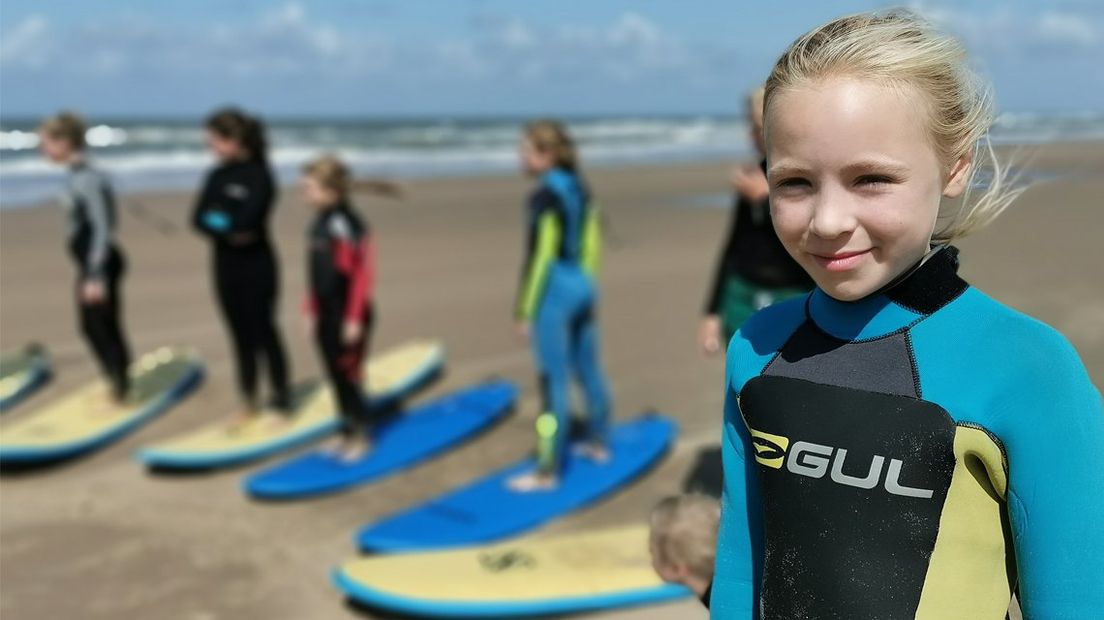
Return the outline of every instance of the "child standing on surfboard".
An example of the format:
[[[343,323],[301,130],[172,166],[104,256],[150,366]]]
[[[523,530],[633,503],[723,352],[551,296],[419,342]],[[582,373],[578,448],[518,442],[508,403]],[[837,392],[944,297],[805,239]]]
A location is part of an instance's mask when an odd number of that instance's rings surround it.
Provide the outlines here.
[[[291,399],[287,360],[277,324],[277,303],[279,292],[279,273],[277,256],[269,237],[268,224],[277,191],[267,159],[267,143],[262,122],[238,109],[229,108],[215,111],[206,121],[208,145],[220,163],[207,175],[193,212],[193,227],[211,241],[213,252],[212,270],[218,302],[230,334],[238,372],[238,386],[242,400],[241,410],[231,419],[230,429],[235,430],[256,416],[262,409],[257,397],[258,363],[263,356],[273,393],[270,407],[282,413],[290,413]],[[273,426],[281,425],[283,416],[274,416]]]
[[[340,434],[328,447],[348,463],[357,460],[366,454],[370,447],[368,434],[372,420],[370,405],[362,388],[363,369],[374,313],[375,249],[369,226],[355,212],[349,202],[351,178],[348,168],[334,156],[321,156],[303,167],[302,190],[307,204],[317,212],[308,230],[309,294],[303,309],[314,337],[340,413]]]
[[[801,36],[780,57],[767,81],[764,106],[770,200],[775,228],[783,244],[817,283],[813,293],[763,309],[745,323],[729,344],[722,447],[725,484],[712,599],[713,616],[726,619],[841,618],[1004,619],[1015,588],[1026,618],[1096,618],[1104,607],[1104,492],[1104,471],[1095,458],[1104,442],[1104,406],[1075,350],[1059,332],[988,297],[958,276],[958,251],[949,244],[989,223],[1017,196],[987,138],[994,115],[990,91],[971,69],[963,46],[909,11],[895,10],[842,17]],[[993,171],[979,187],[974,185],[981,163]]]
[[[41,151],[50,161],[67,166],[68,171],[63,199],[69,219],[68,234],[68,249],[78,269],[76,292],[78,313],[81,330],[95,357],[108,384],[108,401],[118,405],[124,402],[130,387],[129,370],[131,355],[122,321],[122,298],[121,281],[126,268],[125,258],[114,237],[117,221],[114,193],[106,175],[90,165],[85,156],[85,123],[75,114],[64,112],[44,120],[39,129]]]
[[[578,158],[573,140],[560,122],[544,119],[527,125],[519,148],[523,172],[538,179],[538,186],[530,196],[527,210],[528,248],[515,308],[516,329],[521,337],[532,341],[544,407],[537,421],[538,443],[538,468],[510,480],[510,487],[521,492],[555,488],[568,443],[570,427],[568,387],[572,373],[582,382],[588,406],[586,437],[579,448],[586,456],[600,462],[611,458],[605,441],[611,404],[606,379],[599,360],[597,313],[598,293],[596,278],[601,247],[598,210],[578,169]]]

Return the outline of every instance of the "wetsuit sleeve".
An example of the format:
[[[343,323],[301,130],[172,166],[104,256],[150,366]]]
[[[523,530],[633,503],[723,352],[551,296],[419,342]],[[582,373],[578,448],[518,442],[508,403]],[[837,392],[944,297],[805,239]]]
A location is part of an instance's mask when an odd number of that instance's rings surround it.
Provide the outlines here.
[[[348,286],[343,317],[345,321],[359,321],[363,316],[364,310],[370,299],[374,278],[374,250],[371,236],[366,232],[359,234],[347,217],[339,213],[330,218],[329,230],[333,264],[337,271],[344,275]]]
[[[592,203],[587,210],[586,219],[583,226],[580,251],[580,262],[585,272],[595,278],[600,270],[602,246],[600,210],[596,203]]]
[[[74,178],[74,187],[85,206],[87,219],[90,227],[91,236],[87,254],[84,258],[85,277],[89,279],[99,279],[102,275],[111,239],[111,225],[107,200],[102,181],[96,174],[83,170]]]
[[[534,198],[534,214],[527,257],[516,302],[515,315],[520,320],[532,320],[543,294],[549,271],[556,258],[563,234],[561,219],[557,217],[554,203],[555,199],[542,190]]]
[[[213,199],[217,186],[215,174],[211,173],[207,176],[192,213],[192,224],[194,229],[202,235],[213,238],[221,237],[228,228],[229,219],[225,212],[216,205]]]
[[[711,617],[728,620],[750,620],[757,617],[758,586],[761,572],[762,513],[759,486],[750,435],[742,419],[735,383],[742,383],[738,376],[744,342],[737,336],[730,344],[727,356],[726,386],[722,438],[722,457],[724,476],[721,517],[716,554],[715,571],[711,594]]]
[[[716,315],[721,313],[721,299],[726,281],[733,271],[736,262],[737,248],[737,233],[740,211],[747,208],[744,199],[736,195],[734,199],[734,205],[732,211],[728,237],[722,252],[718,257],[712,282],[704,310],[705,315]]]
[[[1010,390],[996,415],[1008,458],[1008,508],[1018,569],[1020,599],[1025,619],[1068,619],[1096,617],[1104,607],[1104,501],[1104,471],[1099,456],[1104,445],[1104,409],[1099,391],[1094,387],[1072,346],[1059,334],[1047,328],[1044,340],[1037,349],[1036,361],[1024,367],[1015,390]]]
[[[758,617],[759,586],[762,582],[763,546],[763,510],[754,447],[740,411],[739,395],[748,381],[759,374],[804,321],[806,298],[793,298],[767,307],[745,322],[730,341],[727,353],[724,420],[721,443],[724,484],[722,494],[722,508],[711,600],[712,617],[727,620],[749,620]]]
[[[359,239],[340,239],[335,243],[336,263],[338,267],[348,278],[349,286],[344,317],[346,321],[359,321],[363,315],[365,307],[371,302],[375,277],[375,252],[374,243],[370,235],[364,235]]]

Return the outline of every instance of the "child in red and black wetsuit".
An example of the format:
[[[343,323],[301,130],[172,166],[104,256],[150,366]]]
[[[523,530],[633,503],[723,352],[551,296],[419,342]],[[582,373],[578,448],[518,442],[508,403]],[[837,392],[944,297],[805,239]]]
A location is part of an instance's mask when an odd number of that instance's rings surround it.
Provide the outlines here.
[[[303,171],[302,187],[306,201],[317,213],[308,231],[308,266],[310,290],[305,310],[340,411],[342,433],[329,447],[345,461],[353,461],[362,457],[370,448],[368,433],[372,418],[370,405],[362,389],[362,368],[366,354],[373,317],[374,249],[368,226],[352,209],[348,202],[350,175],[347,167],[335,157],[323,156],[307,164]]]

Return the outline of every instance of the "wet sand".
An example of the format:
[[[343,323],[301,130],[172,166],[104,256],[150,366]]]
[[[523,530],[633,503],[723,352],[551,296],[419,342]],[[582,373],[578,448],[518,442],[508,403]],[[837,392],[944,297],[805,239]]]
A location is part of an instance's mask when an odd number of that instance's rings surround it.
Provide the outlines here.
[[[423,400],[492,375],[508,377],[524,387],[517,414],[461,448],[409,472],[351,492],[306,502],[267,504],[247,500],[240,491],[241,478],[271,461],[200,475],[149,475],[130,458],[138,447],[227,415],[236,403],[228,345],[210,290],[206,245],[187,228],[190,194],[146,194],[137,197],[145,208],[174,223],[176,232],[163,235],[124,208],[122,240],[132,264],[124,286],[127,322],[136,353],[169,343],[195,346],[207,362],[208,377],[202,388],[168,414],[102,451],[53,468],[5,475],[0,480],[0,614],[5,618],[161,618],[165,620],[359,618],[372,616],[347,607],[329,583],[329,568],[354,553],[352,533],[361,524],[425,499],[528,453],[538,397],[528,351],[512,333],[510,309],[522,249],[520,204],[528,183],[522,178],[462,178],[412,181],[402,204],[362,196],[354,201],[375,227],[379,246],[379,320],[373,345],[377,350],[416,337],[438,337],[448,345],[447,375],[418,398]],[[623,417],[653,407],[678,419],[682,431],[675,449],[653,473],[610,499],[540,529],[547,534],[640,521],[659,497],[680,491],[699,454],[719,443],[724,362],[699,356],[694,340],[706,285],[728,224],[726,166],[719,163],[592,170],[590,180],[612,223],[602,279],[603,352],[616,400],[616,414]],[[1104,380],[1104,288],[1100,284],[1104,144],[1042,147],[1030,165],[1058,177],[1039,182],[993,226],[961,244],[964,276],[994,297],[1054,325],[1075,344],[1098,387]],[[4,418],[17,419],[95,375],[77,330],[71,301],[72,269],[62,248],[62,215],[54,209],[19,209],[0,214],[0,347],[40,341],[52,351],[58,378]],[[304,228],[308,214],[293,190],[283,194],[272,226],[283,264],[283,330],[297,379],[317,377],[320,371],[312,344],[302,335],[297,314],[304,287]],[[606,614],[607,618],[704,618],[695,602]]]

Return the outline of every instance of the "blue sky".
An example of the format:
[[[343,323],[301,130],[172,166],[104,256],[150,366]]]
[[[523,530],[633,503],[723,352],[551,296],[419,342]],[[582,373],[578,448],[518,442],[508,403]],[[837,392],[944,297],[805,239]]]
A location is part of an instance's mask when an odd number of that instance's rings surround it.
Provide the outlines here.
[[[0,21],[0,117],[38,116],[66,106],[93,115],[199,116],[215,106],[233,102],[274,116],[672,113],[725,113],[738,111],[741,93],[765,76],[778,53],[799,34],[835,16],[887,5],[879,2],[804,0],[752,3],[729,0],[334,0],[323,1],[197,0],[166,2],[52,0],[4,0]],[[912,2],[912,6],[963,38],[979,66],[993,79],[1002,110],[1056,112],[1104,110],[1104,3],[1097,0],[1009,0],[1005,1]]]

